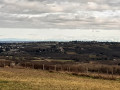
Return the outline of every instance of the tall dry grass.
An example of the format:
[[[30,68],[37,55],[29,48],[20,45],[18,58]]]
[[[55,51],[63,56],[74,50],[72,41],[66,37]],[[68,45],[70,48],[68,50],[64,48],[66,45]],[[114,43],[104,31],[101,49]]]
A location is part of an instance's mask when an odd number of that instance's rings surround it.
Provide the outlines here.
[[[31,69],[26,69],[4,68],[0,68],[0,89],[3,90],[118,90],[120,89],[120,85],[119,81],[108,80],[98,79],[94,79],[86,77],[81,77],[75,76],[71,74],[67,74],[63,72],[64,73],[55,72],[51,72],[51,73],[47,71]]]

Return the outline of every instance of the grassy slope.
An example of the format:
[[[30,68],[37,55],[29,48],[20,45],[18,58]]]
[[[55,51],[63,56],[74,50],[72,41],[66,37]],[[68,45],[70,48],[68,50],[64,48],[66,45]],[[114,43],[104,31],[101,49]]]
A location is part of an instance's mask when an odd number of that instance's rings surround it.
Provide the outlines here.
[[[120,81],[105,80],[97,79],[88,78],[82,77],[78,77],[70,75],[63,73],[51,73],[47,71],[36,70],[28,69],[20,69],[0,68],[0,90],[120,90]]]

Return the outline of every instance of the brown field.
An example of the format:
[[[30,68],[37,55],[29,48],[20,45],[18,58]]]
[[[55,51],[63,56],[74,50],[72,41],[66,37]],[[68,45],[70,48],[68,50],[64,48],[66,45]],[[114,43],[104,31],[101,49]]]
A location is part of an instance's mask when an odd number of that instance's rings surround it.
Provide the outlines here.
[[[52,72],[39,70],[29,69],[24,69],[6,68],[0,68],[0,90],[120,90],[120,80],[111,80],[95,79],[86,77],[76,76],[71,74],[56,72]]]

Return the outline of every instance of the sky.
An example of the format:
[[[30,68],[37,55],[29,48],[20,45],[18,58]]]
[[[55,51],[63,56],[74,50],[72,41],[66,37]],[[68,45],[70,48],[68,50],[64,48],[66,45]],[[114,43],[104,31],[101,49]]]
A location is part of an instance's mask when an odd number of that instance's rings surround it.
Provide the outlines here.
[[[120,35],[119,37],[120,31],[120,0],[0,0],[0,40],[11,39],[33,40],[55,40],[59,41],[80,40],[85,40],[110,41],[119,41],[120,43]]]

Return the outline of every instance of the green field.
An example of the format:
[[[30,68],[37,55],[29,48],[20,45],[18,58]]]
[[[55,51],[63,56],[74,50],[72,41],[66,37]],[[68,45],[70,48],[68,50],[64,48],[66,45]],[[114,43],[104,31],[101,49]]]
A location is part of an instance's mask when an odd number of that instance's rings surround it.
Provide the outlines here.
[[[38,70],[28,69],[24,69],[6,68],[0,68],[0,90],[120,90],[120,81],[109,80],[95,79],[85,77],[81,77],[70,75],[66,73],[53,72]]]

